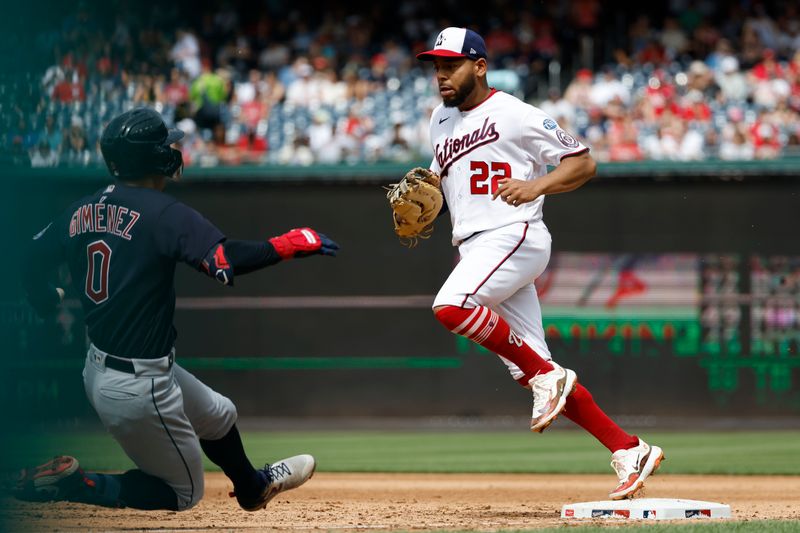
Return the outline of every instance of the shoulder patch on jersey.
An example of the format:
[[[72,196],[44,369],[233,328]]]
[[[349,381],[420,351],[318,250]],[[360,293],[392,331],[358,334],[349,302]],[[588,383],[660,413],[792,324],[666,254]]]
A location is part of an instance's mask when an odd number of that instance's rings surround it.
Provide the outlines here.
[[[549,118],[548,118],[544,120],[543,124],[544,128],[548,130],[552,130],[557,128],[557,125],[555,121]]]
[[[569,148],[576,148],[578,145],[578,141],[572,136],[568,133],[561,129],[556,130],[556,134],[560,142],[565,146]]]

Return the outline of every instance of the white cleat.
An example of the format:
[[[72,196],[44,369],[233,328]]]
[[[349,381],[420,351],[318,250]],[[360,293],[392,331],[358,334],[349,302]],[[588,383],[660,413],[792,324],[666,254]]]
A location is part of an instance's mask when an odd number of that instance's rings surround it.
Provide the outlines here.
[[[639,438],[639,445],[626,450],[619,450],[613,453],[611,464],[619,477],[619,485],[608,496],[613,500],[617,500],[629,498],[634,498],[639,491],[644,488],[644,481],[657,470],[664,458],[663,450],[657,446],[650,446]]]
[[[562,367],[551,361],[554,370],[543,374],[538,374],[528,381],[533,394],[534,402],[531,421],[531,431],[542,433],[564,409],[567,398],[573,391],[577,383],[577,377],[574,371]]]
[[[261,493],[254,498],[241,498],[234,493],[230,495],[236,496],[239,504],[246,511],[257,511],[266,507],[270,500],[282,492],[299,487],[313,476],[316,466],[314,456],[303,454],[280,460],[257,471],[264,481],[265,485]]]

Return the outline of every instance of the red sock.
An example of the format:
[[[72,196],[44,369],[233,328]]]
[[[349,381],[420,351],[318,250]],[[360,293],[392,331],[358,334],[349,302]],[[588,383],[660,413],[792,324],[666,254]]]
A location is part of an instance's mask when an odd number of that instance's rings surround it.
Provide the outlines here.
[[[613,453],[622,449],[628,449],[638,445],[639,441],[638,437],[628,434],[606,415],[595,402],[590,392],[578,382],[573,393],[568,397],[563,414],[591,434]]]
[[[553,367],[550,362],[542,358],[529,346],[517,336],[513,335],[507,322],[496,313],[487,307],[481,306],[471,309],[466,309],[455,306],[446,306],[435,312],[436,318],[446,327],[454,333],[461,335],[469,339],[514,363],[524,373],[524,377],[517,380],[522,386],[527,386],[529,380],[538,373],[552,371]]]

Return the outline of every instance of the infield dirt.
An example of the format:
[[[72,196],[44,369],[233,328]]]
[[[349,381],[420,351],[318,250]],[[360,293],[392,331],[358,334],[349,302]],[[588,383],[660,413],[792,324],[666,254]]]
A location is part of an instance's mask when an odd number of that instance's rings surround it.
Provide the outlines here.
[[[2,513],[15,530],[55,531],[118,530],[175,530],[186,531],[216,529],[229,531],[244,530],[479,530],[531,529],[577,523],[560,518],[561,505],[567,502],[605,500],[615,481],[614,475],[447,474],[405,474],[317,473],[304,487],[279,495],[264,511],[253,513],[242,512],[228,495],[231,485],[221,473],[208,473],[205,497],[197,507],[185,512],[149,512],[124,509],[107,509],[71,503],[31,504],[2,499]],[[796,496],[800,491],[800,476],[701,476],[661,475],[648,480],[646,497],[698,499],[729,504],[735,520],[800,519]],[[587,523],[620,526],[619,520],[594,520]]]

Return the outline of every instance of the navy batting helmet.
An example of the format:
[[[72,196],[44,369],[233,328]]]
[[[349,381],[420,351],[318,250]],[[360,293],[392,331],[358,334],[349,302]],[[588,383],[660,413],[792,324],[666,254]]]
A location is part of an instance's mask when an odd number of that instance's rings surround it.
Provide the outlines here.
[[[169,146],[183,137],[184,133],[177,129],[168,129],[160,114],[150,108],[138,108],[123,113],[111,120],[103,132],[100,142],[102,154],[110,172],[116,178],[136,179],[153,174],[174,177],[178,175],[183,165],[181,152]]]

